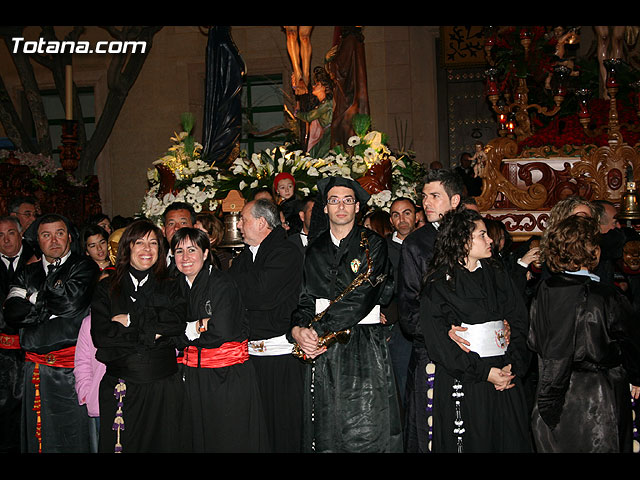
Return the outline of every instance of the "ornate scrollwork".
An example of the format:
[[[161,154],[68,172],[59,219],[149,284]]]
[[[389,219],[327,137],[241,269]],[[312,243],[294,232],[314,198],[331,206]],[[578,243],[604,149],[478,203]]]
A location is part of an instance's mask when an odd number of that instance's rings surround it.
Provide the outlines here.
[[[618,202],[622,195],[625,183],[624,174],[629,166],[633,167],[633,179],[640,177],[640,156],[637,149],[626,144],[621,141],[617,141],[605,146],[599,147],[586,155],[572,166],[571,173],[572,177],[579,179],[591,186],[595,198]]]
[[[483,190],[481,195],[476,198],[480,210],[487,210],[492,207],[499,192],[503,193],[514,205],[524,210],[536,210],[543,206],[547,198],[548,192],[544,185],[537,183],[529,185],[526,190],[520,189],[508,180],[501,172],[501,163],[503,158],[514,158],[517,153],[517,145],[515,141],[507,137],[501,137],[490,141],[485,150],[487,156],[486,165],[480,170],[483,181]]]

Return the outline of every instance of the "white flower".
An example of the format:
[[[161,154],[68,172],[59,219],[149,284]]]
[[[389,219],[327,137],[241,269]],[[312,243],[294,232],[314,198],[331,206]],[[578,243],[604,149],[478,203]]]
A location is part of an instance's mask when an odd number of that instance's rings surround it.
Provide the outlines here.
[[[193,210],[194,208],[195,213],[197,213],[201,212],[202,208],[201,204],[197,203],[193,205]]]
[[[353,147],[359,144],[360,144],[360,138],[357,136],[353,136],[348,139],[348,145]]]
[[[236,165],[237,166],[233,167],[232,172],[235,176],[236,175],[243,173],[244,167],[243,165]]]
[[[373,148],[369,147],[364,151],[364,155],[366,159],[370,161],[370,162],[375,160],[377,156],[377,153]]]
[[[157,169],[153,168],[149,168],[147,171],[147,176],[148,180],[153,181],[158,181],[158,174]]]
[[[256,180],[254,181],[250,184],[250,188],[253,189],[254,189],[259,186],[259,182],[260,181]]]
[[[176,197],[173,195],[174,194],[170,192],[164,195],[162,201],[164,205],[167,205],[176,201]]]
[[[319,174],[318,170],[314,167],[310,167],[307,171],[307,174],[310,176],[318,176]]]
[[[239,189],[242,190],[246,187],[247,183],[243,180],[239,182]]]

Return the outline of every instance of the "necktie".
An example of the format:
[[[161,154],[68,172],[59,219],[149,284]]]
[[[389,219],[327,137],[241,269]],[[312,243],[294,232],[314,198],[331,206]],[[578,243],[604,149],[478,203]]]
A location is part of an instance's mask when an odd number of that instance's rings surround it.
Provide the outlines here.
[[[56,259],[54,263],[49,264],[47,268],[47,274],[50,274],[56,270],[60,265],[60,259]]]
[[[4,256],[9,262],[8,272],[10,277],[12,277],[15,271],[14,266],[14,262],[17,257],[17,256],[12,257]]]

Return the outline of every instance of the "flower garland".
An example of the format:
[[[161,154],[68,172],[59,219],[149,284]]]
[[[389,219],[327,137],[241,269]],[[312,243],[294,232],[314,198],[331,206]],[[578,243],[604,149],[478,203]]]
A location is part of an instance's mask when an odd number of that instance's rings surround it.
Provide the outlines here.
[[[317,182],[320,178],[338,175],[357,180],[367,174],[372,167],[387,162],[391,172],[388,184],[371,195],[368,206],[388,210],[393,200],[399,197],[407,197],[418,202],[417,187],[425,172],[424,166],[412,160],[410,153],[395,154],[386,146],[386,135],[377,131],[369,131],[370,123],[369,117],[362,115],[354,119],[355,135],[348,140],[347,148],[337,147],[321,158],[313,158],[307,153],[288,144],[248,155],[243,151],[227,169],[209,165],[200,158],[202,146],[193,140],[187,129],[171,138],[174,144],[165,155],[154,162],[154,166],[147,171],[149,186],[141,206],[142,214],[158,224],[166,207],[175,200],[190,203],[196,212],[205,211],[216,211],[222,200],[232,190],[238,190],[246,198],[250,198],[254,190],[265,187],[271,189],[276,175],[281,172],[287,172],[293,175],[297,189],[304,197],[317,192]],[[167,192],[162,173],[163,169],[170,171],[176,182]]]

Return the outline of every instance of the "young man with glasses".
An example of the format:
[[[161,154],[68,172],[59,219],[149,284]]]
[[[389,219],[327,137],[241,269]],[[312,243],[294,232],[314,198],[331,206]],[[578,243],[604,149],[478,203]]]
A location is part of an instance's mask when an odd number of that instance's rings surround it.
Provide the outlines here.
[[[384,326],[380,322],[380,306],[388,303],[392,297],[394,284],[392,267],[388,257],[386,241],[376,233],[357,224],[355,215],[366,205],[370,196],[356,181],[341,177],[327,177],[318,182],[319,195],[316,201],[323,204],[329,228],[317,236],[306,249],[302,290],[297,310],[293,313],[291,335],[299,348],[300,358],[311,363],[307,371],[304,404],[304,449],[308,452],[402,452],[402,442],[400,413]],[[323,342],[338,332],[339,342],[328,345]]]

